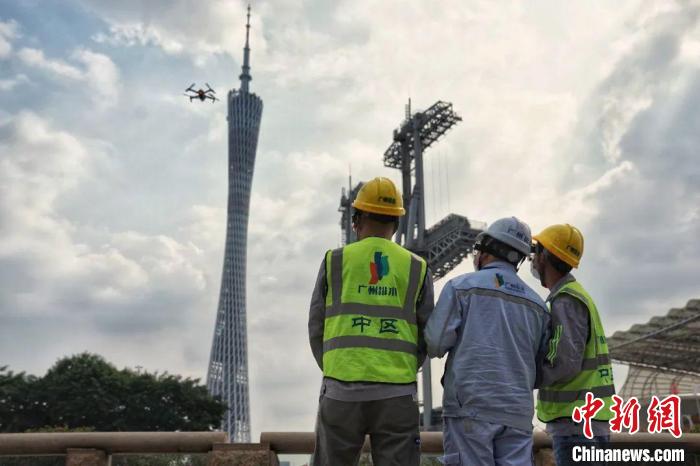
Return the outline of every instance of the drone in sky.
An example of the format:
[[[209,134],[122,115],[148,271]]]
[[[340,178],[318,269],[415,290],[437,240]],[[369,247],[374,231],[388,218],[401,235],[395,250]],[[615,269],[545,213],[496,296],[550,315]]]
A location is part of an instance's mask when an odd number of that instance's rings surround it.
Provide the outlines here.
[[[208,83],[205,83],[207,87],[207,90],[202,89],[194,90],[195,83],[192,83],[185,91],[185,96],[189,97],[190,101],[197,98],[201,101],[205,101],[207,99],[211,99],[212,103],[218,99],[212,94],[216,94],[214,90],[210,87]]]

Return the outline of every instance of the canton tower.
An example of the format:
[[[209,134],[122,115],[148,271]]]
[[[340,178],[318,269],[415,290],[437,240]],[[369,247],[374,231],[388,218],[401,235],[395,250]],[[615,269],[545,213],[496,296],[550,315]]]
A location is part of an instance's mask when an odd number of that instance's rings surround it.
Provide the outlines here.
[[[250,20],[250,6],[248,6],[244,58],[240,80],[240,89],[231,89],[227,95],[228,147],[228,182],[227,220],[225,252],[219,301],[207,377],[207,385],[210,393],[227,403],[228,409],[224,416],[222,427],[233,442],[250,442],[250,419],[246,313],[246,265],[248,220],[251,188],[263,103],[259,96],[249,92],[250,74],[250,53],[249,42]]]

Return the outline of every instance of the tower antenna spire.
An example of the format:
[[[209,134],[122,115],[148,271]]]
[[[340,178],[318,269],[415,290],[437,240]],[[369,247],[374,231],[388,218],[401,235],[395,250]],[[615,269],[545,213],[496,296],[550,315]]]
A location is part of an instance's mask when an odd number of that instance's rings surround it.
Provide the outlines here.
[[[247,93],[249,90],[249,83],[252,79],[250,72],[250,50],[249,43],[250,21],[250,14],[251,8],[250,3],[247,8],[246,38],[244,50],[244,61],[242,67],[242,72],[240,76],[241,84],[241,92]]]

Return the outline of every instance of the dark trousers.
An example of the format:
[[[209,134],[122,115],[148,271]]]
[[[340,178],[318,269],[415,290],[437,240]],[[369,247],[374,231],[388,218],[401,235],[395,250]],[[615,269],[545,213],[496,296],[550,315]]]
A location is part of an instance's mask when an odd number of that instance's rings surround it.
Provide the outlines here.
[[[417,404],[411,395],[380,400],[356,402],[345,402],[322,397],[319,406],[316,429],[316,445],[312,462],[312,466],[356,466],[359,460],[365,436],[370,435],[372,460],[375,466],[420,466],[420,439],[418,425],[419,416]]]
[[[572,456],[574,446],[584,446],[589,447],[604,448],[608,445],[609,439],[609,435],[601,436],[594,436],[593,439],[589,439],[582,435],[571,435],[567,436],[553,436],[552,441],[553,451],[557,466],[591,465],[600,466],[605,466],[606,463],[594,462],[574,462]]]

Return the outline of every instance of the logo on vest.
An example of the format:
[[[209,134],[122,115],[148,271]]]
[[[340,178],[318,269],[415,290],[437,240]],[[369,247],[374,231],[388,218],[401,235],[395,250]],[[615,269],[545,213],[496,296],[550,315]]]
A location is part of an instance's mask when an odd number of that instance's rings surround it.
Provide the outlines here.
[[[384,277],[388,275],[389,269],[389,263],[388,256],[383,255],[381,251],[374,252],[374,261],[369,263],[370,271],[370,276],[369,285],[358,285],[358,294],[365,292],[370,296],[398,296],[398,291],[396,287],[392,286],[383,286],[378,284]]]
[[[381,281],[383,277],[387,275],[389,271],[389,267],[388,256],[384,256],[381,251],[374,252],[374,261],[369,263],[371,276],[369,284],[373,285]]]

